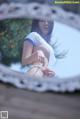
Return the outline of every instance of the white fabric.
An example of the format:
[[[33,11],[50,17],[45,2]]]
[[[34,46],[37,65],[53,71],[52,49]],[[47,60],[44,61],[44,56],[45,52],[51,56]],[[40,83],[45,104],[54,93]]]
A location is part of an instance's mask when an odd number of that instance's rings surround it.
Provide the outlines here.
[[[36,46],[41,45],[41,44],[45,46],[49,51],[50,49],[50,55],[49,64],[49,68],[51,68],[52,69],[56,61],[56,58],[55,57],[53,48],[41,37],[37,32],[32,32],[25,38],[29,38],[28,39],[32,40],[32,41],[35,45]],[[52,62],[53,62],[53,63],[52,64]]]

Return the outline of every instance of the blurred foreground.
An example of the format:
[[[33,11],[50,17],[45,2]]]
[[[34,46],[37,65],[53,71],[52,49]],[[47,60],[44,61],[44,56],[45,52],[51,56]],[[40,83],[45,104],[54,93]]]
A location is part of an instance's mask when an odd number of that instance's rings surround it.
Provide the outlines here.
[[[8,113],[9,119],[80,119],[80,102],[79,104],[80,98],[80,94],[69,94],[55,94],[48,92],[50,93],[38,93],[25,90],[16,89],[13,87],[9,85],[6,85],[0,84],[0,110],[3,111],[8,111]]]

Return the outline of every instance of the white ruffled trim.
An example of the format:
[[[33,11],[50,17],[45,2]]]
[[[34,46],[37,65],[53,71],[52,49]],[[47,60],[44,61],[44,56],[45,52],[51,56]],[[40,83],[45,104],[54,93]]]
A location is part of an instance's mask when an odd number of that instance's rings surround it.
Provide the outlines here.
[[[66,91],[70,92],[74,92],[76,90],[80,90],[80,75],[78,78],[78,76],[76,77],[64,79],[61,79],[56,76],[55,76],[52,78],[35,79],[27,78],[25,79],[19,78],[15,76],[10,75],[10,73],[6,73],[4,76],[4,73],[0,71],[0,81],[3,81],[4,83],[8,83],[12,84],[18,88],[27,89],[39,92],[49,91],[58,92],[66,92]]]

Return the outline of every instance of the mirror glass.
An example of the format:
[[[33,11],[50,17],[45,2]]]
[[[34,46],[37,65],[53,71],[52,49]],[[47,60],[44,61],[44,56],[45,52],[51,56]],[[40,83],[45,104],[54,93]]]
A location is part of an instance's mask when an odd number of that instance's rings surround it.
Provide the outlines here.
[[[57,52],[63,53],[65,54],[63,58],[59,59],[58,58],[54,67],[55,71],[56,71],[58,76],[63,78],[72,77],[80,74],[80,53],[79,55],[80,47],[80,31],[71,27],[70,27],[67,25],[61,23],[55,22],[53,33],[53,39],[56,40],[57,40]]]
[[[52,34],[52,38],[51,39],[53,45],[55,43],[56,44],[55,53],[56,55],[57,53],[57,56],[56,61],[54,65],[52,64],[53,62],[53,55],[51,61],[51,65],[54,70],[58,76],[58,77],[62,78],[66,78],[75,76],[80,74],[80,69],[79,71],[80,63],[80,57],[79,53],[80,47],[80,32],[78,30],[68,26],[68,25],[63,24],[55,21],[54,24],[54,29]],[[12,63],[11,68],[18,71],[21,71],[19,67],[19,64],[13,64]],[[58,59],[58,55],[60,55],[59,57]]]
[[[78,31],[78,30],[68,26],[68,25],[63,24],[55,21],[54,24],[54,28],[52,33],[51,42],[53,44],[55,44],[55,49],[54,51],[57,57],[56,60],[55,64],[53,66],[53,55],[51,61],[51,65],[54,70],[56,73],[58,77],[63,78],[72,77],[80,74],[80,69],[79,71],[80,63],[80,57],[79,53],[80,47],[80,31]],[[21,46],[23,42],[24,37],[30,32],[31,24],[31,20],[29,19],[26,20],[22,19],[18,19],[16,20],[6,20],[1,23],[3,23],[1,28],[2,28],[3,32],[2,30],[0,34],[1,36],[1,44],[0,42],[1,47],[0,47],[2,55],[2,62],[4,62],[4,64],[9,64],[9,67],[14,70],[17,71],[21,72],[20,66],[21,68],[20,62],[21,50]]]

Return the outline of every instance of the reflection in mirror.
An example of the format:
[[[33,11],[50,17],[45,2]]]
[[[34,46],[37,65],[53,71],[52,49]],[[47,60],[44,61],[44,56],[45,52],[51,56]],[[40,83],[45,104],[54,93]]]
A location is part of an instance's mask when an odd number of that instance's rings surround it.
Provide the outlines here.
[[[57,52],[65,53],[64,52],[64,51],[66,52],[67,50],[66,56],[63,57],[65,58],[59,59],[58,58],[54,67],[55,70],[59,76],[63,78],[64,76],[64,78],[68,77],[72,77],[78,75],[80,75],[80,68],[79,70],[80,64],[80,57],[79,52],[80,48],[79,43],[80,45],[80,31],[77,30],[73,28],[63,24],[55,22],[55,26],[53,32],[53,39],[56,39],[58,43],[58,47],[56,48]]]
[[[67,78],[74,77],[80,75],[79,67],[80,65],[79,46],[80,32],[77,30],[66,25],[56,22],[49,22],[41,20],[32,21],[31,19],[17,19],[13,20],[8,20],[0,21],[1,22],[0,31],[1,42],[0,43],[0,48],[1,62],[4,64],[9,66],[12,70],[23,73],[30,72],[27,74],[33,76],[35,75],[33,74],[37,74],[37,76],[43,76],[43,73],[46,77],[50,78],[51,77],[57,77],[61,78],[65,80]],[[39,69],[43,66],[47,65],[46,66],[48,65],[48,67],[45,71],[44,69],[38,70],[39,67]],[[29,58],[31,54],[32,56],[33,57]],[[48,28],[50,28],[50,31],[48,31]],[[41,29],[38,29],[38,25],[39,27]],[[36,51],[40,51],[38,52],[36,54]],[[25,47],[26,45],[27,47],[27,48]],[[48,51],[49,49],[50,51],[50,52]],[[46,56],[46,58],[43,57]],[[30,71],[31,68],[31,72],[28,71]],[[44,49],[46,48],[47,50]],[[34,70],[33,68],[34,65]],[[36,69],[37,66],[37,71]],[[34,21],[34,25],[33,23]],[[41,31],[42,29],[42,33]],[[44,60],[45,58],[45,62]]]

